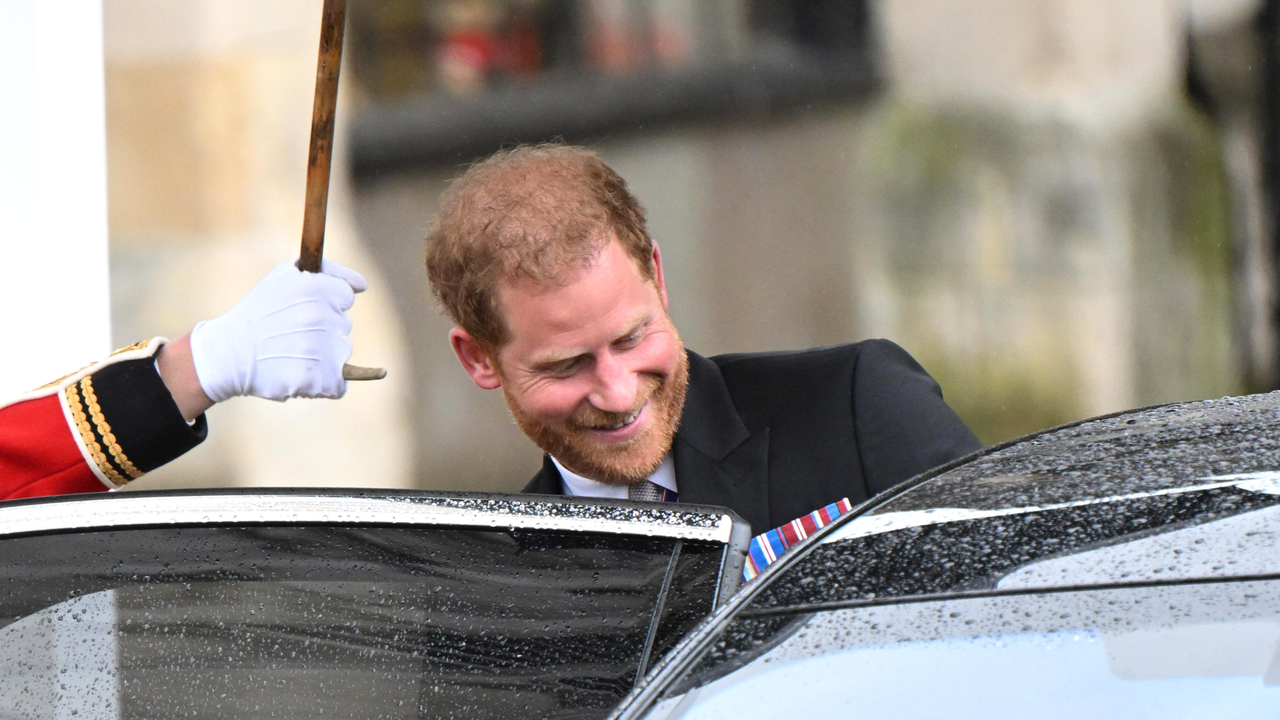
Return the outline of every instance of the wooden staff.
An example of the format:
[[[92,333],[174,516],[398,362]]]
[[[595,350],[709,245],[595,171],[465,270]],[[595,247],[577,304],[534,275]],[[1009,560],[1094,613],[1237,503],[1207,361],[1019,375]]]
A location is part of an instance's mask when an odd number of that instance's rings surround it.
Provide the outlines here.
[[[300,270],[316,273],[321,272],[332,155],[337,94],[345,25],[346,0],[324,0],[307,173],[303,231],[298,266]],[[350,381],[381,379],[387,375],[384,368],[369,368],[346,364],[343,368],[343,379]]]

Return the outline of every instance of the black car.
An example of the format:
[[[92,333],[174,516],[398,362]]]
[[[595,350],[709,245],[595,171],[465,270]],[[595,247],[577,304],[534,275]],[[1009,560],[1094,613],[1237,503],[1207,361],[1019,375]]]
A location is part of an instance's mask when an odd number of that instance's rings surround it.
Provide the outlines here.
[[[1093,419],[1007,443],[927,474],[854,510],[767,569],[673,651],[610,718],[734,718],[740,720],[786,716],[893,718],[1280,718],[1280,393],[1165,406]]]
[[[993,448],[923,476],[859,506],[740,587],[747,529],[729,512],[712,508],[507,496],[298,492],[144,493],[0,503],[0,718],[153,718],[760,718],[803,713],[821,717],[1280,718],[1280,394],[1162,406],[1085,421]]]

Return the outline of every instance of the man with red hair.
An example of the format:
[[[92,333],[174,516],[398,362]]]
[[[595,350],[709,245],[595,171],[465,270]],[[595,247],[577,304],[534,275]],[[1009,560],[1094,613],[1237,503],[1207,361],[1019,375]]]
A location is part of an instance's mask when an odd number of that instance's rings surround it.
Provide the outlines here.
[[[465,371],[481,389],[501,389],[518,426],[546,453],[542,469],[524,489],[529,492],[639,499],[672,499],[729,506],[756,528],[775,527],[847,497],[855,503],[926,470],[979,449],[980,443],[944,402],[938,385],[903,349],[883,340],[794,352],[703,357],[685,349],[670,317],[660,249],[648,236],[643,210],[620,177],[589,149],[548,145],[506,150],[472,167],[446,190],[427,242],[427,268],[432,290],[456,324],[449,339]]]

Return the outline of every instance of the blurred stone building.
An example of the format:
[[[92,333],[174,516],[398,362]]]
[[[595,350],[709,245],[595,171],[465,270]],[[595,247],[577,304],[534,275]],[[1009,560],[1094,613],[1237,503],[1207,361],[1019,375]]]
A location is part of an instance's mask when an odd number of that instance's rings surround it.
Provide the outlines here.
[[[1241,392],[1241,358],[1232,332],[1232,252],[1227,189],[1213,127],[1184,93],[1188,25],[1186,4],[1155,0],[1120,3],[897,0],[881,4],[892,89],[867,118],[859,146],[863,177],[876,178],[875,188],[859,197],[855,242],[879,260],[862,265],[856,285],[866,332],[900,338],[950,390],[953,404],[990,441],[1063,421],[1143,405]]]
[[[987,443],[1098,413],[1154,403],[1224,395],[1273,382],[1269,275],[1256,146],[1260,140],[1246,95],[1228,93],[1212,114],[1203,99],[1249,81],[1249,62],[1224,51],[1220,39],[1249,34],[1257,3],[1159,0],[881,0],[353,0],[342,109],[354,183],[339,179],[332,203],[330,256],[367,272],[376,288],[357,303],[356,361],[390,367],[386,384],[357,387],[341,403],[234,403],[214,411],[214,441],[155,483],[393,484],[462,489],[517,490],[538,467],[538,453],[511,422],[500,395],[478,390],[457,365],[425,284],[422,241],[442,188],[471,161],[507,143],[562,137],[598,148],[644,202],[666,262],[673,315],[688,346],[704,354],[806,347],[886,336],[907,348],[939,379],[950,402]],[[319,2],[105,0],[113,299],[117,338],[180,329],[228,304],[273,262],[296,252]],[[1192,58],[1202,92],[1187,91]]]

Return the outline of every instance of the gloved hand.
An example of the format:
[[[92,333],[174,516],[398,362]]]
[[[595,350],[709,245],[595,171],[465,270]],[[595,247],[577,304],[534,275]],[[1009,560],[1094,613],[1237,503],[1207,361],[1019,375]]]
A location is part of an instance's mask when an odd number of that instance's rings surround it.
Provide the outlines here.
[[[216,403],[237,396],[249,395],[281,401],[294,397],[341,398],[347,391],[341,368],[351,354],[351,319],[345,314],[354,304],[354,295],[368,288],[365,279],[356,272],[326,259],[319,274],[302,272],[290,261],[276,266],[228,312],[216,318],[199,323],[191,333],[191,346],[196,374],[205,393]]]

